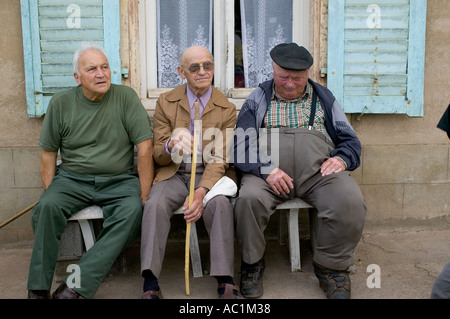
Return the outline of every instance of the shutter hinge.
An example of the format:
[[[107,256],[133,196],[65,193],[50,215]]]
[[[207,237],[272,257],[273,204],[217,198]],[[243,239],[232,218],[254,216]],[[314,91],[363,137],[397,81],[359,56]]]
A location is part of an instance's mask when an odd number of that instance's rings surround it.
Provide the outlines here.
[[[321,68],[321,78],[325,78],[327,76],[327,72],[328,72],[327,68]]]
[[[121,71],[122,76],[126,79],[128,79],[129,75],[129,69],[125,68],[122,68]]]

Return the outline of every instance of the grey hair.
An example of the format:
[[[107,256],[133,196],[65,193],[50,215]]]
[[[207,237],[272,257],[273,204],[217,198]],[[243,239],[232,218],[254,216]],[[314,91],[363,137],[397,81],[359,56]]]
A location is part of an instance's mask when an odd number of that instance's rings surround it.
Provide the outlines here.
[[[80,76],[79,67],[79,59],[82,53],[89,50],[95,50],[100,52],[107,57],[106,51],[105,50],[101,44],[94,42],[83,42],[80,46],[76,51],[74,55],[73,61],[73,65],[74,73],[76,73]]]

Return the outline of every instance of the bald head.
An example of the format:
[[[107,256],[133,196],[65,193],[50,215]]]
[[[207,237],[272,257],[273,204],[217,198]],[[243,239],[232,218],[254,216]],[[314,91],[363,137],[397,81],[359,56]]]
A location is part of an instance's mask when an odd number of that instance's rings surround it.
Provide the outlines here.
[[[201,46],[193,46],[186,49],[182,54],[180,58],[180,66],[177,68],[180,75],[183,79],[186,79],[189,86],[196,96],[200,97],[209,89],[212,84],[214,73],[214,63],[212,54],[209,50]]]
[[[206,55],[210,59],[208,60],[213,61],[213,57],[209,50],[207,48],[200,46],[192,46],[183,51],[183,52],[180,57],[180,65],[184,65],[185,66],[189,65],[189,61],[194,60],[200,56],[203,57]]]

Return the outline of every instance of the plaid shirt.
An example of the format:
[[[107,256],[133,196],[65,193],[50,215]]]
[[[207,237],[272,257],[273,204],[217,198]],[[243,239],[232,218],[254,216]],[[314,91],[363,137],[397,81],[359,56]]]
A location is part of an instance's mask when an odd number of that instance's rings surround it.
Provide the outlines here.
[[[297,98],[289,101],[279,98],[275,93],[275,89],[272,90],[273,94],[272,95],[271,102],[264,120],[265,124],[267,128],[308,128],[311,111],[313,91],[312,84],[308,83],[304,94]],[[318,99],[316,107],[316,112],[314,122],[313,129],[319,131],[325,135],[328,141],[332,141],[326,130],[324,123],[324,112]]]

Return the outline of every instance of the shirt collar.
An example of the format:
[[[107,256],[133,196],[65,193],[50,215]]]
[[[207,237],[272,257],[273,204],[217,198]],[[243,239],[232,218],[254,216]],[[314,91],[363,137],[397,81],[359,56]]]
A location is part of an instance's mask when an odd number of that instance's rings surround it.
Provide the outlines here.
[[[188,84],[187,86],[187,92],[186,92],[189,104],[191,110],[194,109],[194,104],[197,99],[199,99],[200,103],[199,104],[201,110],[203,110],[206,106],[210,99],[212,95],[212,86],[210,86],[206,92],[200,97],[197,97],[194,93],[190,88]]]
[[[306,99],[308,98],[310,93],[311,93],[311,85],[308,81],[306,87],[305,92],[304,94],[292,100],[288,101],[280,97],[275,94],[275,83],[274,81],[272,88],[272,93],[271,100],[274,100],[275,98],[281,101],[294,102],[296,102],[300,100]]]

